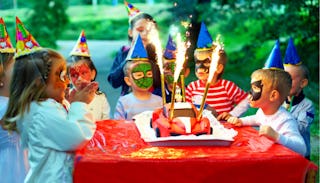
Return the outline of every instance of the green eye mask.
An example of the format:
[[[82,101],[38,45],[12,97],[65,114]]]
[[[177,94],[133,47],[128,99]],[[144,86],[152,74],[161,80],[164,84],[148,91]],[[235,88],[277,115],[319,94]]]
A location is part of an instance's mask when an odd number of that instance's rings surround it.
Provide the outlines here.
[[[132,68],[132,77],[134,81],[134,82],[139,88],[146,89],[151,87],[153,83],[152,72],[151,65],[148,63],[140,63],[142,64],[138,64]]]

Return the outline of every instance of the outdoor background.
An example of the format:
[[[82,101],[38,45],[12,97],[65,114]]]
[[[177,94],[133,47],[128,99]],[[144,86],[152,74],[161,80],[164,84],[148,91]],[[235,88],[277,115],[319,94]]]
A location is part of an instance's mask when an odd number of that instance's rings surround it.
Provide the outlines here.
[[[193,72],[194,66],[192,56],[201,21],[205,22],[214,40],[220,33],[229,59],[223,78],[231,80],[245,90],[249,90],[250,75],[253,71],[262,67],[272,49],[276,40],[280,39],[281,51],[283,56],[290,37],[294,38],[295,45],[302,61],[310,70],[310,78],[308,87],[303,92],[314,102],[316,109],[315,119],[311,127],[312,149],[311,159],[319,165],[319,27],[319,0],[298,0],[292,1],[280,0],[276,1],[270,0],[216,0],[178,0],[174,1],[164,0],[133,0],[128,1],[142,11],[151,14],[157,21],[163,46],[165,46],[169,33],[177,30],[183,35],[185,40],[189,40],[192,44],[188,51],[188,64],[192,70],[191,75],[186,79],[186,84],[196,79]],[[12,42],[15,43],[15,16],[19,17],[41,46],[56,49],[67,57],[75,43],[82,29],[85,30],[91,55],[98,69],[98,80],[100,84],[100,89],[106,93],[113,112],[115,104],[119,96],[120,89],[113,89],[106,80],[115,55],[122,45],[127,44],[128,17],[127,12],[122,0],[41,0],[0,0],[0,16],[4,18]],[[251,114],[256,111],[252,109],[246,114]]]

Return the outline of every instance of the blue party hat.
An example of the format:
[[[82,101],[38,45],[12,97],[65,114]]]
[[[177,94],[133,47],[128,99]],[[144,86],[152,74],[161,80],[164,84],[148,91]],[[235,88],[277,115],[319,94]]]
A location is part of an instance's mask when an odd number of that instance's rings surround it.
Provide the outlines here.
[[[302,63],[294,45],[293,39],[291,38],[290,37],[288,44],[285,55],[284,60],[284,64],[299,65]]]
[[[280,46],[279,40],[277,40],[267,60],[265,64],[264,69],[282,69],[283,71],[284,67],[282,61],[281,55]]]
[[[176,45],[173,41],[171,35],[169,35],[169,36],[166,47],[164,54],[165,55],[163,55],[165,59],[171,60],[176,59]]]
[[[208,50],[212,49],[212,43],[213,41],[211,36],[207,29],[207,28],[203,21],[201,24],[201,26],[197,42],[197,48],[195,49],[200,50]]]
[[[148,60],[148,57],[147,52],[144,47],[142,40],[140,36],[140,34],[139,34],[136,39],[133,46],[131,47],[127,57],[126,60],[133,60],[131,61],[138,60]]]

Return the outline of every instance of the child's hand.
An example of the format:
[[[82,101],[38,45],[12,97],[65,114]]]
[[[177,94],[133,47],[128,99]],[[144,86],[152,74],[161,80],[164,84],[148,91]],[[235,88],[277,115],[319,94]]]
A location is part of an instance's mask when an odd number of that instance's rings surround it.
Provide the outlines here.
[[[98,83],[96,82],[92,82],[87,85],[87,86],[80,90],[75,93],[71,93],[70,95],[72,102],[76,101],[80,101],[88,104],[92,101],[95,95],[95,93],[98,88]]]
[[[227,122],[232,124],[236,126],[240,126],[238,127],[242,126],[242,122],[239,118],[231,116],[230,116],[227,121]]]
[[[227,112],[222,112],[224,113],[219,114],[217,118],[217,120],[220,120],[218,121],[223,120],[227,120],[231,117],[233,116]]]
[[[279,137],[279,133],[275,131],[272,127],[268,126],[260,126],[259,135],[261,135],[265,136],[270,139],[274,141],[277,141]]]

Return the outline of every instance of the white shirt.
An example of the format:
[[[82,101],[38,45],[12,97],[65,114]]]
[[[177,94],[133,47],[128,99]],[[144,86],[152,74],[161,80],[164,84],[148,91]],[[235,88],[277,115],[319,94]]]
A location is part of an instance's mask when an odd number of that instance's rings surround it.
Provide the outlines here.
[[[73,152],[72,152],[86,144],[92,137],[96,128],[95,122],[93,116],[89,111],[86,104],[81,102],[72,102],[68,113],[61,104],[52,99],[48,99],[39,103],[33,102],[31,103],[29,112],[25,112],[23,118],[18,119],[17,124],[18,129],[21,134],[21,138],[23,147],[28,148],[28,160],[30,165],[30,169],[25,180],[26,183],[65,182],[72,183],[73,156]]]
[[[261,109],[259,108],[255,115],[253,115],[241,118],[243,125],[253,126],[257,126],[266,125],[271,127],[276,131],[279,133],[279,138],[277,142],[278,143],[283,145],[304,156],[306,152],[306,146],[304,142],[304,140],[300,134],[297,123],[295,119],[285,108],[281,107],[280,107],[277,112],[272,115],[265,115]]]
[[[108,102],[105,94],[101,92],[102,93],[96,94],[95,95],[95,96],[91,103],[89,105],[89,109],[93,114],[96,120],[110,119],[110,106]]]

